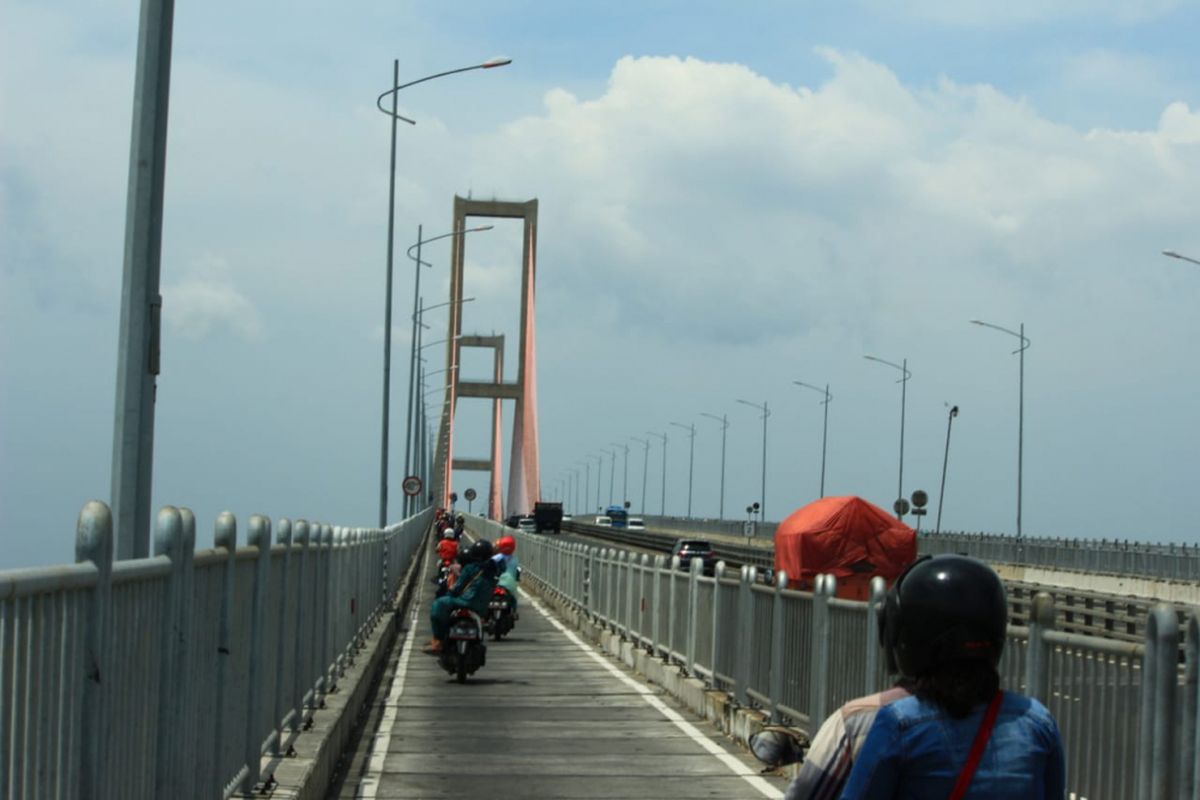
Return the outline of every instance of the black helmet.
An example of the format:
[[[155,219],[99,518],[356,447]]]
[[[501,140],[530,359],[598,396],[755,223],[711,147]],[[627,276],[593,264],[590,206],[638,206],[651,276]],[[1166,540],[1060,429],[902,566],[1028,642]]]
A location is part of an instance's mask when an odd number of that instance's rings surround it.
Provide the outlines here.
[[[998,575],[983,562],[959,554],[919,558],[896,581],[879,608],[881,644],[886,652],[889,669],[907,679],[915,679],[941,663],[957,659],[980,659],[997,667],[1004,646],[1007,624],[1007,602],[1005,589]]]
[[[480,539],[470,546],[466,553],[466,562],[482,562],[488,560],[493,556],[494,552],[492,543],[485,539]]]

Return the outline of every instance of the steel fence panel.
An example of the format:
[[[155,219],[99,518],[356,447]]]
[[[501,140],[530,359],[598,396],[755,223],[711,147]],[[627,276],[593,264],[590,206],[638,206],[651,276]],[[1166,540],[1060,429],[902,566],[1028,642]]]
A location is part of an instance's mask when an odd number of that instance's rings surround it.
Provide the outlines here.
[[[750,591],[751,607],[752,640],[755,653],[759,656],[753,659],[749,677],[748,689],[757,694],[759,703],[765,705],[769,704],[770,688],[770,657],[771,637],[773,625],[772,618],[774,599],[774,590],[770,587],[758,584],[753,584]]]
[[[862,695],[867,676],[866,650],[876,644],[868,640],[867,604],[863,603],[831,599],[829,603],[830,622],[828,708],[835,709],[852,699]]]
[[[695,616],[692,622],[695,632],[696,639],[693,646],[694,669],[702,671],[711,675],[714,669],[712,620],[715,585],[715,578],[702,577],[698,580],[695,609]]]

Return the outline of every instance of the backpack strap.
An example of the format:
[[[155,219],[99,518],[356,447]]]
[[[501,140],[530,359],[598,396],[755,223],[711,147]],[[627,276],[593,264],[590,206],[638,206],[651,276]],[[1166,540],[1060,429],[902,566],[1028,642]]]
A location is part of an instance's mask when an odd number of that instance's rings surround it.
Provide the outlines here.
[[[997,691],[990,702],[984,715],[965,764],[961,771],[950,795],[950,800],[961,800],[965,795],[984,752],[1002,703],[1004,695],[1004,691]]]

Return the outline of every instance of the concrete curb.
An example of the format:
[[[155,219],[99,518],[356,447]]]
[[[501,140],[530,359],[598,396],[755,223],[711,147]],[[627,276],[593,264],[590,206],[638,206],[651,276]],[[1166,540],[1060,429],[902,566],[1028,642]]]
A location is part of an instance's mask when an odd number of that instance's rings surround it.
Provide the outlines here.
[[[298,734],[292,742],[293,755],[264,757],[262,764],[262,775],[273,775],[276,783],[269,792],[233,795],[237,797],[268,797],[278,800],[321,800],[326,797],[342,756],[354,733],[362,710],[378,677],[385,671],[388,656],[397,638],[404,612],[409,604],[428,542],[425,536],[389,609],[384,610],[337,684],[337,691],[325,696],[323,705],[313,711],[311,727]]]
[[[532,575],[526,572],[523,588],[530,590],[566,625],[599,650],[617,659],[645,681],[660,688],[692,713],[708,722],[748,751],[749,738],[768,724],[769,715],[759,710],[739,707],[734,698],[726,692],[709,688],[702,680],[687,675],[680,666],[669,663],[594,621]],[[791,778],[800,767],[796,764],[777,771],[776,775]]]

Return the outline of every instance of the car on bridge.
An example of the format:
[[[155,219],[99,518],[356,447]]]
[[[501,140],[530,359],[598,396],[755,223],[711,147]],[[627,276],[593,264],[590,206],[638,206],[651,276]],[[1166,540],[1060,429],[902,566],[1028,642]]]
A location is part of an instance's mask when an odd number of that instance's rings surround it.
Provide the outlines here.
[[[592,524],[599,526],[608,527],[612,527],[612,520],[610,517],[601,515],[603,516],[596,516]]]
[[[627,529],[631,531],[643,531],[646,529],[644,521],[641,517],[629,517],[627,523]]]
[[[709,540],[693,539],[678,539],[672,548],[671,555],[680,558],[680,569],[689,570],[691,559],[700,558],[703,564],[702,569],[703,573],[707,575],[713,574],[718,559]]]
[[[519,518],[516,526],[520,531],[528,533],[537,533],[537,524],[535,520],[532,516],[523,516]]]

